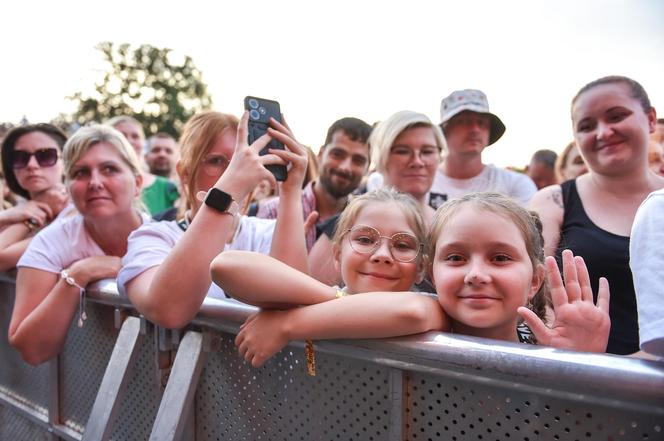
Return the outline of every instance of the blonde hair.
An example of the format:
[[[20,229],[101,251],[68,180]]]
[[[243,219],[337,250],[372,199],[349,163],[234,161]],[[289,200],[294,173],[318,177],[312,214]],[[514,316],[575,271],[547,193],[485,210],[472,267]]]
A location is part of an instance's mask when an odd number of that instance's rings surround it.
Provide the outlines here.
[[[344,236],[354,225],[356,220],[362,209],[370,204],[381,203],[391,203],[397,205],[405,217],[414,234],[422,246],[421,252],[418,255],[417,260],[418,268],[422,273],[426,267],[427,257],[429,252],[426,239],[426,225],[420,210],[420,206],[417,201],[408,194],[402,193],[393,188],[385,187],[359,196],[352,199],[341,214],[338,220],[335,232],[332,238],[332,242],[335,247],[340,247]]]
[[[179,141],[180,149],[179,171],[182,179],[185,175],[186,181],[182,180],[182,189],[185,195],[186,204],[182,205],[180,211],[184,212],[195,205],[196,185],[196,178],[205,156],[210,150],[220,134],[231,129],[235,134],[238,128],[239,121],[235,116],[212,111],[205,111],[192,116],[185,124]]]
[[[63,148],[63,161],[65,173],[65,177],[68,182],[71,178],[71,172],[74,165],[84,154],[99,143],[106,143],[113,147],[135,176],[141,175],[140,165],[135,151],[123,135],[117,130],[109,126],[95,124],[93,125],[80,128],[66,143]]]
[[[542,224],[538,214],[533,211],[529,211],[512,199],[497,193],[471,193],[460,198],[447,201],[436,211],[427,240],[435,253],[436,244],[443,231],[445,226],[461,208],[468,205],[503,216],[513,221],[523,238],[534,272],[540,265],[544,265],[544,240],[542,234]],[[545,321],[546,307],[552,305],[548,285],[545,279],[531,302],[531,308],[541,319]],[[432,270],[432,261],[427,269]]]
[[[381,122],[373,129],[369,141],[371,147],[372,157],[372,161],[375,165],[378,172],[385,174],[390,151],[397,137],[409,129],[421,127],[428,127],[432,129],[436,143],[441,155],[447,150],[447,145],[440,127],[432,123],[426,115],[411,111],[400,111]]]
[[[557,180],[561,183],[567,180],[565,176],[565,170],[568,164],[567,163],[573,149],[576,148],[576,142],[572,141],[566,146],[557,158],[554,168]]]
[[[124,123],[128,123],[134,125],[138,128],[141,135],[143,139],[145,139],[145,135],[142,124],[135,118],[127,115],[116,116],[111,118],[112,119],[107,120],[105,124],[113,127],[114,129],[118,125]]]
[[[130,169],[134,176],[140,176],[141,172],[139,160],[134,149],[119,131],[110,126],[95,124],[90,126],[86,126],[79,129],[68,140],[64,145],[62,154],[65,176],[65,181],[68,185],[72,177],[71,175],[74,164],[81,159],[81,157],[91,149],[100,143],[104,143],[114,148],[123,161]],[[134,207],[141,211],[146,211],[139,197],[136,197]]]

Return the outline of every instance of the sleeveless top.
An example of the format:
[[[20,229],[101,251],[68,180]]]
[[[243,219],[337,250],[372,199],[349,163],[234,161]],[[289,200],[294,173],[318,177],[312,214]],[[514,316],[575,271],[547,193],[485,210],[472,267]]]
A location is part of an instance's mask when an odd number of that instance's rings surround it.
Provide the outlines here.
[[[560,268],[562,265],[561,253],[565,249],[570,249],[576,255],[582,256],[587,266],[594,297],[596,302],[600,276],[608,279],[610,290],[610,311],[611,327],[607,349],[607,353],[622,354],[630,354],[639,350],[639,340],[636,299],[632,275],[629,265],[629,237],[621,236],[605,231],[594,224],[587,215],[578,193],[575,180],[571,180],[561,184],[564,208],[564,216],[560,234],[560,241],[555,255]]]

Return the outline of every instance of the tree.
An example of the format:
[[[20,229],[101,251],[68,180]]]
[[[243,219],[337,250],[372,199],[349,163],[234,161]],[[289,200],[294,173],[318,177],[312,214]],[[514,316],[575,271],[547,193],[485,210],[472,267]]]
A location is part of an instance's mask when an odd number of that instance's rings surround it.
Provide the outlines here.
[[[142,123],[147,136],[159,132],[168,132],[177,138],[184,123],[194,114],[211,107],[212,101],[202,77],[202,72],[197,69],[189,56],[185,56],[179,61],[170,49],[161,49],[145,44],[133,49],[127,44],[114,45],[110,42],[102,42],[95,47],[102,53],[107,66],[102,80],[95,85],[95,93],[85,97],[81,91],[69,98],[77,104],[77,109],[71,117],[71,122],[82,125],[92,121],[101,122],[118,115],[131,115]]]

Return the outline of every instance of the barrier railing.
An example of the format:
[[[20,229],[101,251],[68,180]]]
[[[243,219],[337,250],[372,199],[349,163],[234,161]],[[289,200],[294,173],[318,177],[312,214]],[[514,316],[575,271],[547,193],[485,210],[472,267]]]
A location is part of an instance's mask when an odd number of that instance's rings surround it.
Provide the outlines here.
[[[301,343],[293,343],[258,370],[241,361],[232,342],[240,324],[255,308],[230,301],[207,300],[197,317],[185,331],[162,330],[137,317],[127,301],[117,296],[114,281],[104,281],[90,288],[85,327],[71,327],[64,350],[58,358],[37,368],[26,365],[8,344],[6,334],[12,307],[14,286],[11,278],[0,278],[0,319],[3,335],[0,344],[0,439],[18,440],[62,439],[67,440],[166,440],[175,439],[198,440],[509,440],[664,440],[664,363],[604,355],[587,354],[438,333],[432,333],[395,339],[316,342],[317,376],[308,377]]]

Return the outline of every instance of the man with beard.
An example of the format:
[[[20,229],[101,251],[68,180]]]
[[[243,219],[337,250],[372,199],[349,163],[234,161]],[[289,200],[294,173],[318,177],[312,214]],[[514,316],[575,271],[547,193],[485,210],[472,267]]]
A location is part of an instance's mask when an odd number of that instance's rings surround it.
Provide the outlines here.
[[[318,223],[323,222],[342,211],[348,202],[348,195],[358,188],[362,179],[368,168],[370,155],[368,141],[371,130],[371,126],[358,118],[347,117],[334,122],[328,130],[326,139],[318,154],[319,176],[304,188],[302,197],[303,215],[305,219],[314,211],[318,211]],[[264,218],[277,218],[278,198],[274,198],[259,205],[257,216]],[[312,227],[306,234],[307,248],[311,249],[316,239],[316,230]]]
[[[505,131],[505,126],[497,116],[489,112],[487,96],[479,90],[467,89],[455,91],[441,102],[441,120],[440,125],[444,133],[448,147],[447,154],[438,168],[430,193],[430,204],[435,208],[447,200],[460,197],[468,193],[490,191],[504,194],[526,204],[538,189],[529,177],[522,174],[482,163],[482,153],[486,147],[498,141]]]
[[[174,178],[175,165],[179,158],[179,149],[176,141],[169,133],[159,132],[149,138],[147,142],[147,146],[145,154],[145,160],[149,168],[150,173],[170,179]]]

